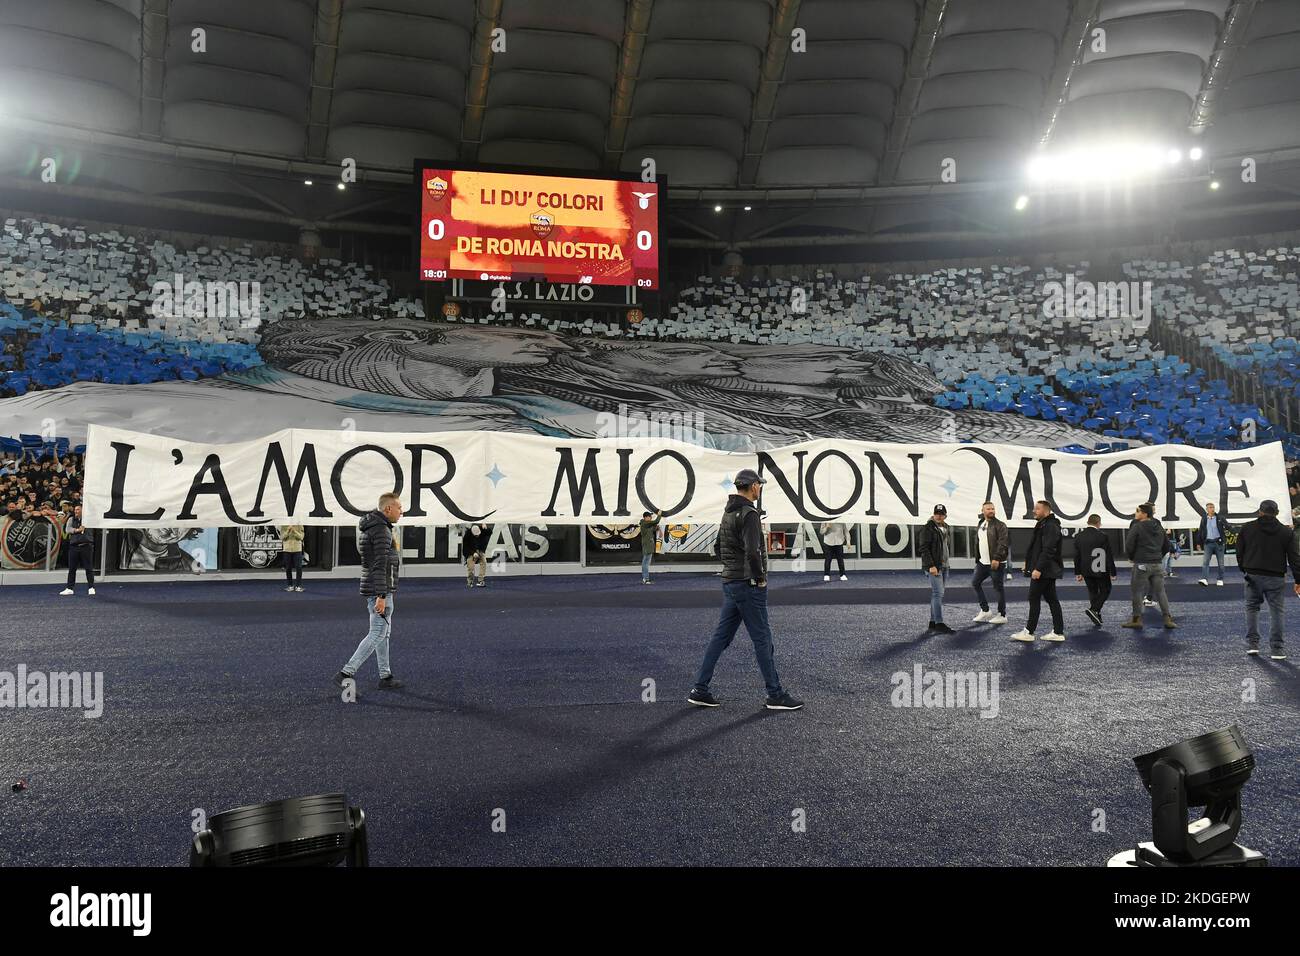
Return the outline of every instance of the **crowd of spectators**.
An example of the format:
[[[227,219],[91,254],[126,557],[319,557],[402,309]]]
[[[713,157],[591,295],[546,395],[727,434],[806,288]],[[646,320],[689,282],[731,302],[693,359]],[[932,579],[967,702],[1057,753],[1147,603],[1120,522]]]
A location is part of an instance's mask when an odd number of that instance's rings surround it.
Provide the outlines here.
[[[39,457],[24,452],[0,454],[0,505],[4,510],[3,517],[15,520],[42,517],[62,521],[81,501],[82,455],[70,452],[63,455],[44,453]]]

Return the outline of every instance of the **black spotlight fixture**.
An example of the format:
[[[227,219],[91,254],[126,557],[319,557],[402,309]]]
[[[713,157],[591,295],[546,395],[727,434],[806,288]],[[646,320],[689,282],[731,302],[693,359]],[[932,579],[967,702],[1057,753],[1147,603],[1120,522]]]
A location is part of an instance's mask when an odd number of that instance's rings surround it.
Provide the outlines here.
[[[330,793],[241,807],[220,813],[208,819],[209,828],[195,835],[190,854],[190,867],[269,867],[273,866],[332,867],[344,862],[350,867],[368,867],[368,846],[364,811],[358,807],[349,807],[343,793]]]
[[[1153,841],[1111,859],[1111,864],[1156,867],[1267,866],[1265,857],[1234,842],[1242,823],[1240,791],[1250,777],[1256,761],[1240,729],[1236,724],[1133,758],[1144,785],[1151,796]],[[1189,823],[1188,806],[1204,807],[1203,815]]]

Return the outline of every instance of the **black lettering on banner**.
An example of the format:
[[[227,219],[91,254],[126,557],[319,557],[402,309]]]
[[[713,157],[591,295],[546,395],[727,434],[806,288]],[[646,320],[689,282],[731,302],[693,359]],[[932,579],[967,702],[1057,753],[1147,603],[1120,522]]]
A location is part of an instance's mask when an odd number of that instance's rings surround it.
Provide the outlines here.
[[[1165,514],[1162,520],[1169,522],[1175,521],[1179,518],[1175,506],[1175,499],[1180,493],[1191,507],[1192,511],[1200,516],[1205,513],[1192,493],[1203,485],[1205,478],[1202,464],[1195,459],[1187,456],[1169,456],[1164,459],[1166,470],[1166,480],[1165,493],[1166,503]],[[1191,465],[1195,472],[1195,480],[1191,485],[1181,486],[1177,484],[1177,465],[1180,461]]]
[[[1131,518],[1138,504],[1149,502],[1154,503],[1158,495],[1158,484],[1155,474],[1150,468],[1140,461],[1130,459],[1117,462],[1104,470],[1100,477],[1098,489],[1103,506],[1113,515],[1120,518]],[[1118,507],[1111,497],[1109,490],[1110,479],[1120,469],[1126,467],[1136,467],[1148,481],[1148,491],[1146,495],[1130,502],[1124,502]]]
[[[1253,518],[1257,513],[1257,509],[1248,510],[1243,512],[1230,512],[1227,501],[1229,493],[1238,493],[1249,497],[1249,490],[1245,480],[1235,486],[1227,486],[1227,470],[1232,464],[1243,463],[1253,465],[1254,459],[1249,456],[1235,458],[1218,461],[1218,477],[1220,489],[1219,498],[1221,505],[1217,511],[1227,520],[1242,518]]]
[[[378,445],[366,444],[352,448],[345,452],[336,460],[331,473],[331,487],[335,500],[350,514],[360,517],[374,508],[357,509],[347,499],[343,490],[342,477],[343,470],[353,457],[367,451],[379,453],[389,463],[394,475],[392,486],[376,489],[375,498],[388,491],[400,496],[404,487],[404,477],[398,461],[388,450]]]
[[[644,502],[647,509],[661,512],[664,517],[669,517],[683,510],[692,500],[695,487],[695,474],[689,461],[680,453],[674,450],[661,450],[648,458],[638,470],[636,478],[636,487],[639,498]],[[650,501],[645,486],[645,477],[648,469],[662,457],[670,457],[681,465],[687,477],[686,488],[681,499],[670,508],[666,507],[662,508],[657,507]]]
[[[846,453],[832,449],[824,452],[814,458],[809,464],[807,474],[807,495],[812,504],[828,516],[839,515],[854,507],[861,494],[863,486],[863,478],[855,462]],[[832,507],[825,504],[815,492],[815,475],[821,463],[829,456],[838,457],[846,463],[853,475],[853,489],[844,504],[838,507]]]
[[[135,450],[136,446],[122,442],[112,441],[109,446],[115,451],[114,468],[111,483],[110,509],[102,516],[107,520],[137,520],[149,522],[160,520],[165,511],[161,506],[153,512],[139,513],[128,513],[124,511],[125,486],[130,454]]]
[[[409,444],[404,447],[412,454],[412,486],[409,516],[415,518],[425,517],[427,513],[421,506],[421,492],[427,488],[449,513],[466,522],[477,522],[491,516],[496,509],[482,515],[474,515],[464,512],[443,489],[456,473],[456,463],[453,455],[443,446],[424,444]],[[436,482],[422,482],[423,456],[425,450],[438,455],[443,459],[445,470],[444,476]],[[401,477],[398,471],[396,492],[401,493]],[[394,460],[395,473],[397,468]]]
[[[1084,460],[1084,479],[1088,494],[1087,501],[1079,512],[1072,514],[1065,512],[1054,497],[1054,477],[1051,470],[1057,461],[1053,459],[1044,459],[1042,463],[1044,478],[1043,498],[1051,505],[1053,511],[1062,519],[1068,521],[1076,521],[1081,519],[1090,512],[1093,503],[1094,493],[1091,475],[1091,471],[1097,463],[1095,459]]]
[[[953,452],[971,452],[984,459],[989,469],[989,480],[986,487],[985,500],[994,501],[993,494],[995,484],[1001,501],[1003,513],[1012,516],[1015,512],[1015,499],[1019,493],[1023,495],[1024,509],[1020,516],[1024,520],[1032,519],[1034,498],[1030,476],[1029,467],[1032,458],[1021,457],[1015,481],[1009,492],[997,456],[983,449],[973,446],[960,446]]]
[[[770,453],[758,451],[758,472],[760,477],[769,472],[801,516],[807,520],[819,520],[819,517],[808,512],[803,502],[804,488],[804,458],[808,453],[805,449],[793,453],[797,466],[797,488],[792,488],[784,473],[776,464]]]
[[[225,513],[233,524],[253,525],[259,523],[254,520],[244,519],[238,515],[222,472],[220,456],[214,453],[207,456],[202,466],[195,475],[185,500],[184,506],[177,515],[177,520],[189,521],[198,520],[192,508],[199,496],[216,494],[219,498]],[[212,476],[210,480],[203,480],[210,471]]]
[[[559,446],[556,450],[560,457],[556,470],[552,496],[549,504],[541,513],[541,517],[557,517],[555,508],[562,481],[567,477],[572,509],[568,516],[576,516],[584,514],[583,504],[585,500],[587,488],[591,485],[595,507],[589,514],[593,516],[609,516],[604,506],[596,458],[601,448],[587,448],[581,480],[577,477],[572,447]]]
[[[912,463],[912,495],[909,499],[900,483],[879,452],[867,451],[865,453],[870,463],[869,474],[869,508],[865,513],[870,516],[878,516],[880,512],[876,508],[876,474],[878,469],[898,500],[905,506],[912,517],[918,517],[919,505],[919,463],[924,457],[923,453],[909,453],[908,457]]]
[[[617,506],[612,516],[618,517],[631,516],[628,507],[628,495],[630,475],[630,457],[635,449],[629,448],[617,448],[616,453],[619,457],[619,480]]]
[[[292,517],[297,509],[297,501],[305,477],[309,481],[314,505],[308,516],[315,518],[333,517],[325,506],[314,446],[310,443],[305,445],[291,484],[287,464],[280,442],[276,441],[268,445],[254,508],[247,513],[250,518],[265,517],[262,505],[268,478],[273,466],[276,472],[287,516]]]

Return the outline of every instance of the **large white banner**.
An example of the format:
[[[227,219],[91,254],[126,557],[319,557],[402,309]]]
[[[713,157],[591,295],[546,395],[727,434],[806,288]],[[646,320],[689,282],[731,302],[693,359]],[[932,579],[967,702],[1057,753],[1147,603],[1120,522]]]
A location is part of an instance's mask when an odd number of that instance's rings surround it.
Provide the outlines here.
[[[1138,503],[1155,502],[1156,516],[1168,527],[1195,526],[1209,501],[1229,520],[1253,517],[1262,499],[1273,498],[1286,510],[1288,499],[1281,444],[1222,452],[1171,444],[1089,457],[1005,444],[887,444],[824,438],[755,453],[728,453],[662,439],[563,439],[495,432],[395,433],[284,429],[254,440],[216,446],[92,425],[86,452],[85,519],[89,527],[207,527],[276,524],[347,525],[374,507],[381,492],[400,494],[408,523],[438,525],[477,521],[579,524],[637,520],[646,509],[681,522],[718,522],[739,469],[754,468],[767,480],[761,501],[768,522],[846,521],[911,524],[924,523],[936,504],[945,504],[952,524],[973,524],[987,499],[1014,528],[1032,526],[1034,501],[1045,498],[1067,525],[1081,525],[1095,512],[1106,527],[1126,527]]]

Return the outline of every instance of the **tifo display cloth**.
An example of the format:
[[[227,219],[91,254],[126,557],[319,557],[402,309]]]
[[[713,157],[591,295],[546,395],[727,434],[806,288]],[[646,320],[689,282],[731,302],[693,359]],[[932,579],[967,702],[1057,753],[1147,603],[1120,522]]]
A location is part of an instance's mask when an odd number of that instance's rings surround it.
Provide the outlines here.
[[[253,441],[214,446],[92,425],[86,452],[85,521],[91,527],[209,527],[280,523],[343,525],[374,508],[381,493],[398,492],[410,523],[440,525],[472,521],[586,523],[638,518],[647,509],[681,521],[718,521],[740,469],[753,468],[766,477],[761,506],[771,523],[841,519],[920,524],[942,503],[954,524],[975,524],[983,502],[991,499],[1013,527],[1031,526],[1035,499],[1048,499],[1065,523],[1082,523],[1095,512],[1107,527],[1127,527],[1137,503],[1155,502],[1157,518],[1171,527],[1196,525],[1205,501],[1214,502],[1229,521],[1254,515],[1263,499],[1288,500],[1281,444],[1225,452],[1169,444],[1092,456],[999,444],[889,444],[820,439],[753,453],[722,452],[661,439],[562,439],[488,432],[396,433],[284,429]]]

